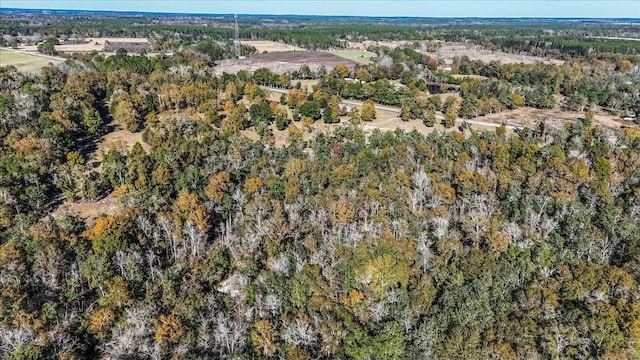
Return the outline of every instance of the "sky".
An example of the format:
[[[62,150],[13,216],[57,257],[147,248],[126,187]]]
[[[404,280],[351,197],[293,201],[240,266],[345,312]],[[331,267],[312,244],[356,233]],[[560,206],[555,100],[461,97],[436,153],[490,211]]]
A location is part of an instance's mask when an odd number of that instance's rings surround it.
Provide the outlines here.
[[[378,16],[462,17],[558,17],[617,18],[640,18],[640,0],[615,0],[609,1],[581,0],[495,0],[491,1],[479,0],[452,0],[446,1],[424,0],[342,0],[315,0],[309,1],[297,0],[280,1],[258,0],[186,0],[180,1],[158,0],[69,0],[65,1],[49,0],[45,1],[27,0],[0,0],[0,8],[49,9],[135,11],[191,13],[226,14],[234,13],[243,14],[290,14],[323,15]]]

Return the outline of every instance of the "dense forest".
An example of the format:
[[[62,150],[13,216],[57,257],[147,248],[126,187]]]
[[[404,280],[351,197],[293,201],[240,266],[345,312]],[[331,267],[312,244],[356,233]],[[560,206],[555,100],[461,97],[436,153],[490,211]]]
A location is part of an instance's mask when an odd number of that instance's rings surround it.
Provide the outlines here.
[[[321,119],[321,112],[332,114],[332,95],[323,96],[324,84],[308,97],[293,88],[282,104],[268,102],[254,80],[268,78],[266,71],[214,77],[201,70],[207,61],[183,55],[161,60],[123,55],[44,68],[40,76],[29,76],[8,68],[2,71],[2,151],[0,155],[1,314],[0,331],[3,357],[10,359],[120,357],[177,358],[280,358],[571,359],[632,359],[640,356],[640,307],[638,285],[640,278],[640,132],[633,127],[620,132],[596,126],[588,119],[556,129],[541,125],[509,135],[502,127],[492,132],[411,133],[376,131],[367,137],[357,123],[367,114],[354,114],[354,123],[338,125],[328,134],[305,140],[299,129],[304,119]],[[148,153],[138,144],[129,151],[115,148],[105,154],[99,170],[90,168],[81,145],[104,132],[108,121],[117,121],[134,130],[143,130]],[[87,223],[72,212],[49,216],[60,200],[95,201],[110,195],[116,198],[121,209]],[[248,141],[237,130],[277,119],[290,133],[286,146],[273,146],[266,127],[261,141]],[[285,108],[298,108],[303,119],[290,123]],[[320,84],[339,80],[341,68],[332,70]]]
[[[309,49],[343,48],[347,41],[423,40],[438,39],[453,42],[470,42],[492,49],[499,49],[510,52],[569,59],[573,57],[616,58],[622,53],[634,63],[640,63],[640,42],[633,40],[640,36],[636,23],[623,24],[607,22],[522,19],[515,21],[492,19],[459,19],[419,18],[373,18],[294,16],[276,16],[242,15],[240,22],[240,36],[244,38],[273,40],[297,45]],[[6,17],[0,24],[0,33],[10,36],[39,36],[43,38],[63,36],[78,37],[144,37],[158,39],[160,45],[178,48],[198,41],[212,39],[222,41],[232,40],[234,36],[233,18],[229,16],[164,16],[151,14],[134,16],[126,14],[107,16],[97,13],[56,13],[46,16],[7,12]]]
[[[125,18],[45,25],[45,31],[113,30],[164,29],[181,32],[189,46],[168,56],[73,54],[61,65],[43,67],[39,74],[22,73],[13,67],[0,67],[0,357],[7,359],[438,359],[632,360],[640,358],[640,128],[630,121],[616,128],[602,126],[593,119],[595,107],[637,119],[640,112],[640,83],[631,52],[615,47],[598,49],[616,56],[589,57],[576,51],[565,64],[506,64],[457,58],[446,73],[437,60],[409,46],[370,48],[375,54],[372,64],[312,71],[308,66],[280,75],[268,69],[217,74],[214,61],[230,56],[229,29],[199,28],[197,37],[186,26]],[[565,107],[584,116],[554,127],[541,120],[535,126],[510,131],[504,125],[490,130],[474,128],[457,119],[528,107],[542,109]],[[401,120],[423,122],[431,132],[364,130],[375,118],[378,104],[397,106]],[[96,150],[97,141],[117,125],[140,136],[142,142]],[[92,218],[71,211],[63,204],[87,204],[104,210]],[[284,30],[243,29],[263,37],[283,40]],[[323,39],[339,40],[326,28],[307,38],[309,47]],[[21,32],[32,27],[17,20],[0,25]],[[292,41],[303,43],[308,30],[287,31]],[[546,24],[561,33],[587,31],[577,25],[573,30]],[[362,100],[362,106],[345,108],[343,99]],[[524,25],[511,30],[546,37]],[[268,92],[271,87],[284,91],[278,102]],[[437,94],[454,88],[457,93],[443,100]],[[317,78],[317,85],[303,87],[299,81]],[[359,32],[343,23],[336,31]],[[369,37],[376,37],[380,28],[372,26]],[[495,44],[516,48],[520,42]],[[276,141],[275,133],[286,136],[284,142]],[[491,36],[503,34],[497,24]],[[613,30],[603,26],[601,36]]]

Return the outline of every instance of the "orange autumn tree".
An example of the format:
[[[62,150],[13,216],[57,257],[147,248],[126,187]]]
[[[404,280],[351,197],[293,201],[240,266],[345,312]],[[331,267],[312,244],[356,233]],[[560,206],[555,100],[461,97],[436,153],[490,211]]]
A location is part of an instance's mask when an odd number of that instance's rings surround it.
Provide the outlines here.
[[[172,344],[176,343],[181,340],[185,333],[185,330],[178,316],[174,314],[168,315],[160,315],[159,324],[156,330],[154,338],[157,342],[162,343],[168,343]]]
[[[113,309],[108,307],[106,308],[102,308],[96,311],[90,316],[89,323],[89,330],[100,338],[106,337],[114,322],[116,317]]]
[[[182,190],[175,201],[172,206],[173,218],[178,228],[181,229],[184,222],[188,220],[192,221],[195,225],[204,230],[208,230],[210,226],[208,222],[209,220],[209,216],[206,208],[197,195],[186,190]]]
[[[215,202],[221,202],[228,188],[230,181],[230,176],[228,172],[224,171],[211,176],[208,184],[204,189],[205,196],[211,200]]]
[[[118,251],[126,249],[128,242],[134,238],[132,235],[133,229],[133,223],[127,217],[119,215],[109,215],[96,219],[95,224],[92,228],[83,233],[84,237],[90,240],[94,251],[98,254],[111,255]]]
[[[267,320],[260,320],[255,323],[252,331],[250,337],[254,350],[258,355],[273,356],[279,348],[276,341],[277,331],[271,323]]]

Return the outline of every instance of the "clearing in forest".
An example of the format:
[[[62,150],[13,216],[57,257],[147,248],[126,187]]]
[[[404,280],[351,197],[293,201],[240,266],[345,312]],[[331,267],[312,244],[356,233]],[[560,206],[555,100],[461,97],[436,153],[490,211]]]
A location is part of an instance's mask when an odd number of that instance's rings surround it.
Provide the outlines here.
[[[255,48],[259,54],[264,53],[284,52],[293,51],[306,51],[305,49],[294,45],[288,44],[267,40],[246,40],[240,39],[241,44],[251,46]]]
[[[358,50],[335,50],[331,52],[331,53],[340,57],[357,62],[364,65],[368,65],[372,62],[371,58],[377,55],[376,54],[368,51]]]
[[[275,73],[280,74],[299,70],[302,65],[308,65],[312,71],[316,71],[323,66],[329,71],[339,64],[344,64],[352,70],[358,65],[355,61],[342,58],[329,52],[311,51],[290,51],[286,52],[268,53],[256,55],[242,59],[229,59],[218,61],[215,68],[216,74],[219,75],[224,72],[231,73],[236,73],[241,70],[246,70],[252,72],[261,68],[266,68]]]
[[[110,215],[116,213],[119,208],[119,206],[116,200],[112,194],[111,194],[101,199],[94,201],[89,201],[81,202],[83,201],[70,202],[66,201],[60,205],[57,209],[53,211],[52,215],[54,218],[58,218],[65,214],[67,211],[76,214],[86,221],[90,222],[103,215]]]
[[[112,149],[120,149],[124,151],[130,151],[136,143],[140,143],[145,151],[150,152],[150,146],[142,141],[142,132],[132,132],[122,128],[120,124],[116,123],[112,123],[110,127],[111,130],[95,141],[86,144],[81,151],[87,160],[90,170],[99,172],[103,169],[101,164],[103,155]],[[53,216],[58,217],[69,211],[76,214],[87,221],[92,221],[103,214],[108,215],[115,213],[119,208],[117,200],[111,193],[105,197],[101,199],[93,201],[75,201],[73,202],[65,201],[54,211]]]
[[[18,70],[27,73],[33,73],[38,74],[43,67],[49,65],[50,63],[55,65],[63,62],[59,60],[41,56],[27,54],[5,49],[0,49],[0,66],[4,67],[7,66],[14,66]]]
[[[132,132],[123,128],[119,123],[114,123],[112,130],[107,133],[100,138],[87,149],[84,152],[88,163],[96,163],[101,164],[103,154],[106,153],[112,149],[120,149],[124,151],[130,151],[136,143],[140,143],[146,152],[150,152],[150,146],[142,140],[142,132]],[[95,168],[100,171],[102,165],[99,165]]]
[[[144,38],[133,38],[97,37],[95,38],[87,38],[76,44],[63,44],[55,45],[55,51],[71,53],[82,53],[95,51],[98,52],[105,52],[105,46],[110,44],[115,46],[122,45],[122,46],[138,44],[139,45],[149,45],[148,39]],[[27,51],[37,51],[37,45],[22,46],[20,49]]]
[[[564,61],[560,60],[522,54],[517,54],[509,53],[497,50],[489,50],[478,45],[453,42],[447,42],[434,40],[412,41],[395,41],[377,42],[373,41],[355,42],[349,42],[350,49],[364,50],[371,46],[383,46],[392,49],[399,47],[410,47],[421,53],[443,60],[448,66],[453,62],[453,58],[466,56],[471,60],[479,60],[484,62],[499,61],[504,64],[509,63],[522,63],[529,64],[537,62],[542,62],[548,64],[562,65]]]
[[[465,56],[472,60],[479,60],[486,63],[493,61],[498,61],[503,64],[512,63],[519,63],[530,64],[538,62],[542,62],[548,64],[562,65],[565,61],[554,59],[547,59],[542,57],[520,54],[507,53],[499,50],[494,51],[485,49],[478,45],[455,43],[445,43],[438,48],[435,52],[423,52],[426,54],[444,60],[447,65],[452,63],[454,57],[461,57]]]
[[[483,116],[477,117],[471,120],[498,123],[505,123],[528,127],[533,127],[541,120],[552,126],[560,128],[567,122],[573,122],[582,119],[586,116],[586,112],[581,112],[565,110],[558,107],[551,109],[539,109],[527,107],[523,107],[513,110],[509,110]],[[635,127],[636,125],[629,121],[623,121],[618,117],[599,109],[594,113],[593,122],[606,127],[619,129],[623,126]]]

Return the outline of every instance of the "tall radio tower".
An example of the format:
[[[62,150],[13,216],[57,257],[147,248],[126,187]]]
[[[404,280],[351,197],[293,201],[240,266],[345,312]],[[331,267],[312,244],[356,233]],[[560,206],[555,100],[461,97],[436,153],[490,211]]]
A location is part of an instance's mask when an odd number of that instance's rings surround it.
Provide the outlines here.
[[[239,37],[238,14],[234,14],[235,24],[235,36],[234,43],[236,56],[237,58],[241,58],[241,49]]]

